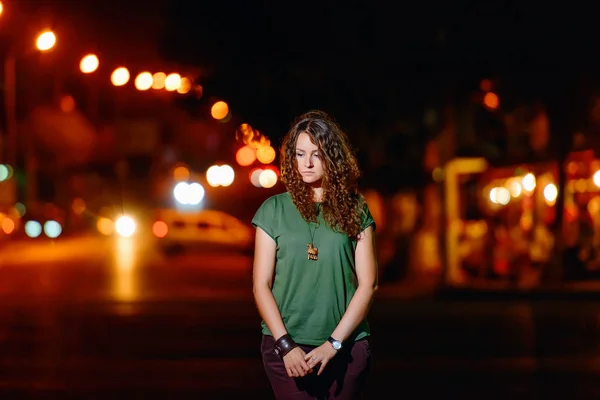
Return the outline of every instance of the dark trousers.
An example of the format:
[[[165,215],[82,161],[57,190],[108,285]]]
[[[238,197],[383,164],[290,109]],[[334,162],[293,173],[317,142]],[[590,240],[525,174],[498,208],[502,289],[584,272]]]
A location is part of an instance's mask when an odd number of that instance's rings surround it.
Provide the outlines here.
[[[263,335],[261,346],[262,357],[265,370],[274,392],[277,400],[331,399],[346,400],[360,399],[371,365],[371,347],[369,338],[352,343],[344,344],[343,348],[327,365],[321,375],[317,376],[317,372],[320,366],[313,368],[313,373],[300,378],[288,377],[284,362],[273,351],[274,340],[272,336]],[[299,345],[307,353],[317,346]]]

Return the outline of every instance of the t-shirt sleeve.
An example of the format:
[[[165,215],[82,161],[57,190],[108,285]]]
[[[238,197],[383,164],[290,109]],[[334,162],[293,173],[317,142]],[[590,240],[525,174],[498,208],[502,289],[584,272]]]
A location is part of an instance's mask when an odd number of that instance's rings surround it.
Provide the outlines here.
[[[254,227],[259,227],[272,238],[275,240],[275,212],[274,199],[271,198],[266,200],[263,203],[256,212],[251,222]]]
[[[361,228],[361,232],[363,231],[371,225],[374,232],[376,228],[376,224],[374,220],[366,202],[365,202],[363,207],[362,218]]]

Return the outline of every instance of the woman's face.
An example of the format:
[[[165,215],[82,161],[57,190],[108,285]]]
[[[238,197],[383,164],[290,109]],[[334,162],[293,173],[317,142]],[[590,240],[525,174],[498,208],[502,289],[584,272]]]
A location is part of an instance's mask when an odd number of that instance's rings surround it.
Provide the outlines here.
[[[308,184],[315,187],[320,187],[324,172],[322,157],[317,145],[312,142],[310,136],[305,133],[301,133],[298,137],[296,144],[296,156],[297,168],[302,177],[303,181]]]

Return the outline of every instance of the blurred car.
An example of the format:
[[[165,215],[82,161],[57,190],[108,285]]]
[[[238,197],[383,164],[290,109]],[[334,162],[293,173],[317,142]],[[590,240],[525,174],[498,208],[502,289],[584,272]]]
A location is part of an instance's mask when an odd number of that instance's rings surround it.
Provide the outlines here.
[[[246,253],[253,251],[254,241],[254,229],[248,224],[227,213],[216,210],[210,210],[184,211],[172,208],[155,210],[155,220],[152,226],[152,231],[162,249],[167,252],[196,248],[206,250],[232,250]]]

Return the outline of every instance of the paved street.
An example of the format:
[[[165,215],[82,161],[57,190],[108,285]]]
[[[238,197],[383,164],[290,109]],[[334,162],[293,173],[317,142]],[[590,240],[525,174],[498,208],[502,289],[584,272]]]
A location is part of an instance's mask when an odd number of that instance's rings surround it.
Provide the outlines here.
[[[0,398],[201,398],[205,399],[242,398],[272,399],[259,356],[259,320],[250,292],[251,258],[236,254],[186,254],[165,258],[153,251],[151,244],[90,238],[34,245],[18,244],[0,247]],[[560,299],[513,300],[401,299],[393,296],[395,288],[383,287],[372,311],[374,368],[366,398],[504,399],[599,398],[600,390],[599,305],[596,301]]]

